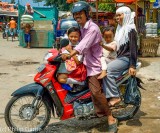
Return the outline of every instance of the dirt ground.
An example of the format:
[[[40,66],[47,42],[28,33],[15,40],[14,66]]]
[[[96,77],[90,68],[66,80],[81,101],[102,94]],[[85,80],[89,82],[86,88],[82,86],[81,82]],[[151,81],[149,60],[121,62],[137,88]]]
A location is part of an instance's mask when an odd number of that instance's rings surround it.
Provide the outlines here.
[[[12,92],[16,90],[16,89],[29,83],[32,83],[34,75],[36,72],[36,68],[43,62],[43,58],[44,54],[48,51],[48,49],[40,48],[36,48],[28,49],[18,46],[19,43],[17,39],[12,43],[10,38],[8,42],[4,38],[3,40],[0,32],[0,133],[11,133],[7,127],[4,120],[4,110],[7,103],[10,100]],[[143,80],[145,84],[143,85],[146,91],[142,90],[142,104],[139,112],[135,115],[133,119],[127,121],[123,121],[119,122],[118,133],[158,133],[160,129],[160,57],[155,58],[140,58],[143,66],[140,70],[137,75]],[[65,121],[60,121],[52,117],[52,118],[48,126],[45,130],[40,133],[105,133],[107,129],[107,123],[105,118],[94,119],[82,121],[83,120],[72,119]]]

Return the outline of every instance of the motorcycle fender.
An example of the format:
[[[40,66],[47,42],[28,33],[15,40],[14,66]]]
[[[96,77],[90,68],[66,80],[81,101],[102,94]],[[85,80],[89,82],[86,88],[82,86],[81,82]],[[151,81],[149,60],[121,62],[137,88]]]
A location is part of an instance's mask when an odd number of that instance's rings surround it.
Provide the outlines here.
[[[14,96],[26,94],[33,94],[37,96],[42,96],[44,91],[43,86],[42,86],[39,84],[35,83],[31,83],[31,84],[26,85],[18,89],[11,94],[11,96]]]

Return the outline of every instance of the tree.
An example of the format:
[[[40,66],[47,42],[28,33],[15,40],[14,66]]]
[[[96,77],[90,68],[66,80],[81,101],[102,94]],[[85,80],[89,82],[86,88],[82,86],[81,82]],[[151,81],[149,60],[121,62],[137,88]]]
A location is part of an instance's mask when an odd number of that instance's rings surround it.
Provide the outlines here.
[[[115,12],[116,8],[115,9],[115,4],[108,4],[109,2],[115,2],[112,0],[105,0],[106,3],[99,3],[98,8],[99,10],[111,12]],[[107,3],[107,2],[108,2],[108,3]]]
[[[71,9],[72,5],[73,4],[70,4],[66,3],[66,0],[45,0],[46,2],[46,4],[44,5],[49,6],[56,6],[59,10],[68,11]]]
[[[45,1],[43,0],[33,0],[33,2],[36,2],[34,3]]]
[[[45,0],[46,2],[46,4],[44,5],[49,6],[54,5],[58,7],[61,5],[62,5],[63,1],[63,0]]]

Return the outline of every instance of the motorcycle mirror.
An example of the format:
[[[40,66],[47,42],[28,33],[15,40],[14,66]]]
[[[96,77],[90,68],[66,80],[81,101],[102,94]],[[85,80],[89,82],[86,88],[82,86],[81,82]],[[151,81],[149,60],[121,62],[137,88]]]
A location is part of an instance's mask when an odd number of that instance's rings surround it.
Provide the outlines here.
[[[60,48],[66,47],[69,43],[69,40],[65,38],[61,40],[60,43]]]

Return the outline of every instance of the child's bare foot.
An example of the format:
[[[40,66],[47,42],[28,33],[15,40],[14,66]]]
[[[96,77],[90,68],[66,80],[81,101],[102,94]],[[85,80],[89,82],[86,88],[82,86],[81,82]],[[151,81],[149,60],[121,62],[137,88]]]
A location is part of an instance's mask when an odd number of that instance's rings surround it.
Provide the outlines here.
[[[121,98],[117,97],[113,97],[115,98],[111,98],[108,104],[109,104],[110,108],[111,107],[121,102]]]
[[[106,70],[103,70],[100,75],[99,75],[97,79],[103,79],[107,74]]]

